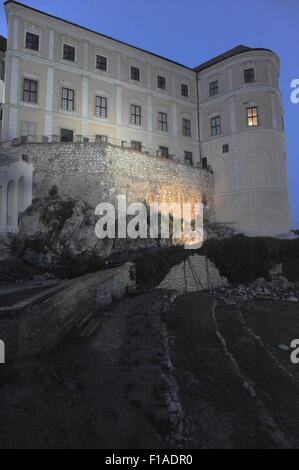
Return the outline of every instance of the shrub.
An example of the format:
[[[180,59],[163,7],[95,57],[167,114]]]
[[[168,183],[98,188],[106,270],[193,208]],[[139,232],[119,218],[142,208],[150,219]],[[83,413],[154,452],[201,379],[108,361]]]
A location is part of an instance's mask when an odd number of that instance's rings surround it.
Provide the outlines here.
[[[105,262],[98,257],[90,256],[81,256],[73,257],[65,253],[61,258],[58,266],[54,268],[54,274],[58,277],[64,279],[71,279],[75,278],[89,274],[94,273],[105,268],[106,266]]]
[[[207,256],[216,266],[220,271],[221,275],[226,277],[232,284],[247,284],[252,282],[261,277],[269,278],[269,271],[276,265],[282,263],[285,274],[292,281],[299,280],[299,239],[293,240],[281,240],[273,238],[250,238],[242,235],[238,235],[233,237],[221,240],[211,239],[206,241],[199,253]]]
[[[174,266],[182,262],[191,253],[181,248],[172,248],[164,249],[154,252],[145,253],[132,260],[136,265],[136,277],[138,285],[155,286],[159,285]]]

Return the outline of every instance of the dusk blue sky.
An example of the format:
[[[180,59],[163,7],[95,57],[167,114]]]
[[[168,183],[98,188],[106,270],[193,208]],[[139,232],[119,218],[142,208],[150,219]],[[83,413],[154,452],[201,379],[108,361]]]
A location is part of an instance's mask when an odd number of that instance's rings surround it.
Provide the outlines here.
[[[291,91],[290,84],[293,79],[299,79],[299,0],[134,0],[24,0],[23,3],[52,14],[172,59],[191,67],[195,66],[239,44],[273,49],[281,57],[281,89],[284,102],[292,215],[292,228],[299,228],[299,186],[298,182],[299,168],[298,142],[299,134],[299,105],[292,104],[290,98]],[[6,20],[2,9],[0,15],[0,34],[6,35]]]

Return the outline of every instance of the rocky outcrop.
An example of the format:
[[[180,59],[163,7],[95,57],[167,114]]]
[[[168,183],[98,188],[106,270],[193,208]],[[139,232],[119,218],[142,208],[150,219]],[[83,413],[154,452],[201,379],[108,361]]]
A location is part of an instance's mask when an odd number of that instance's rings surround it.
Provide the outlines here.
[[[32,264],[45,267],[60,264],[62,258],[92,257],[96,259],[106,260],[112,256],[118,256],[125,257],[145,249],[167,247],[172,245],[172,241],[145,239],[147,240],[115,239],[109,239],[101,240],[96,237],[95,230],[97,219],[93,209],[86,203],[79,200],[61,197],[55,191],[46,198],[35,200],[30,208],[21,216],[18,235],[15,244],[18,248],[18,255]]]
[[[50,258],[57,257],[68,253],[72,256],[89,255],[94,255],[106,258],[111,254],[113,246],[113,241],[106,240],[103,242],[97,239],[95,232],[96,219],[93,210],[82,201],[62,198],[57,195],[56,196],[35,200],[30,208],[21,217],[19,229],[19,239],[23,245],[24,251],[39,253],[40,258],[50,261]]]

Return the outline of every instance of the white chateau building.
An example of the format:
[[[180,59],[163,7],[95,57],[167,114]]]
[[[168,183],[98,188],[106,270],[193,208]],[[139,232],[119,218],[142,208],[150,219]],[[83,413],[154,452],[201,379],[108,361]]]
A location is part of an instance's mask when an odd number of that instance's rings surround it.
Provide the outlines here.
[[[237,229],[253,235],[275,235],[290,231],[290,219],[283,112],[279,87],[279,59],[275,53],[266,49],[256,49],[240,46],[193,69],[29,7],[12,0],[4,3],[8,26],[6,57],[5,96],[3,108],[2,142],[24,137],[30,141],[58,142],[80,141],[95,141],[127,146],[154,155],[171,156],[196,166],[211,166],[215,176],[216,222],[232,225]]]

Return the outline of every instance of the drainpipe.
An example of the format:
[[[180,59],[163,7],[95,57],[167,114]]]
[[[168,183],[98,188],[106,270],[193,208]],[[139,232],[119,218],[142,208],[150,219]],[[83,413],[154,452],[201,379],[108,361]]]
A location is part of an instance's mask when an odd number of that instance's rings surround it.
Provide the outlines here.
[[[200,121],[200,105],[199,86],[199,72],[196,72],[196,80],[197,98],[197,110],[198,128],[198,134],[199,148],[200,164],[202,167],[202,153],[201,140]]]

